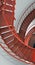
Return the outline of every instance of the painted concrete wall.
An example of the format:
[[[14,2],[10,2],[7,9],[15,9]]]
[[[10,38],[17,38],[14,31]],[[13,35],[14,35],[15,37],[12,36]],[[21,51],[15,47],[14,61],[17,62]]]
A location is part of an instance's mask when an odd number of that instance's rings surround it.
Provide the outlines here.
[[[25,8],[28,8],[30,4],[34,2],[35,0],[16,0],[16,4],[15,9],[16,7],[15,14],[16,21],[14,21],[15,29],[17,26],[19,17],[21,16],[22,12],[24,12]]]
[[[5,51],[3,51],[3,49],[0,47],[0,65],[27,65],[26,63],[23,63],[15,59],[13,57],[10,57]],[[28,64],[29,65],[29,64]]]

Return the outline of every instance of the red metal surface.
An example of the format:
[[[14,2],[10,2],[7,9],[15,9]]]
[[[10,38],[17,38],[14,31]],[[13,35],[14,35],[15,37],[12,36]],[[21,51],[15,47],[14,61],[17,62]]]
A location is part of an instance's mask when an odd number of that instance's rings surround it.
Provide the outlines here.
[[[35,33],[35,26],[34,28],[30,30],[25,39],[25,45],[30,46],[28,45],[31,38],[33,34],[34,31]],[[35,63],[35,48],[30,47],[32,48],[32,61],[34,61]]]
[[[29,13],[31,14],[28,14],[28,15],[24,20],[20,28],[19,34],[22,40],[24,40],[25,35],[27,28],[32,21],[33,20],[35,19],[35,9],[32,9],[34,10]],[[27,23],[26,24],[26,22],[27,22]],[[21,31],[22,31],[22,32],[21,33]]]
[[[12,52],[16,54],[16,59],[18,55],[18,57],[21,58],[19,60],[21,60],[22,59],[22,61],[25,60],[30,62],[35,63],[35,49],[31,48],[30,46],[28,46],[29,39],[30,39],[33,32],[35,32],[35,28],[28,34],[28,36],[24,39],[25,36],[24,34],[25,34],[26,31],[26,29],[32,20],[35,18],[35,9],[29,14],[29,16],[26,17],[26,19],[24,20],[24,23],[23,26],[24,26],[23,28],[23,33],[21,33],[21,29],[20,29],[20,32],[19,35],[16,33],[16,31],[15,31],[15,27],[13,26],[14,20],[15,19],[14,14],[15,14],[14,11],[15,10],[15,0],[12,1],[12,0],[5,0],[3,1],[4,3],[3,3],[3,6],[1,7],[1,11],[0,11],[0,21],[2,21],[0,22],[0,26],[1,28],[0,28],[0,34],[2,38],[7,46]],[[5,51],[11,55],[2,45],[0,45]],[[21,34],[23,35],[23,41],[21,40],[22,37],[20,37]],[[13,34],[13,36],[6,38],[8,36]],[[7,33],[2,33],[7,31],[11,31]],[[29,19],[28,23],[26,23],[26,20],[28,20]],[[7,2],[9,5],[6,5]],[[8,26],[8,27],[4,27],[4,26]],[[13,6],[11,7],[11,5]],[[2,28],[3,26],[4,28]],[[24,29],[24,27],[26,28]],[[10,26],[10,25],[12,25]],[[32,31],[34,31],[32,32]],[[30,37],[28,38],[28,37]],[[23,41],[25,41],[23,42]],[[10,5],[10,6],[9,5]],[[30,18],[29,18],[30,17]],[[2,23],[1,23],[2,22]],[[25,26],[26,26],[26,27]],[[24,34],[23,33],[24,33]],[[13,39],[14,39],[14,40]],[[13,40],[13,41],[12,40]],[[26,44],[27,43],[27,44]],[[15,57],[15,56],[14,57]]]
[[[27,47],[28,45],[30,40],[32,36],[33,35],[35,35],[32,33],[35,33],[35,27],[33,27],[29,32],[25,38],[25,43],[24,43]]]

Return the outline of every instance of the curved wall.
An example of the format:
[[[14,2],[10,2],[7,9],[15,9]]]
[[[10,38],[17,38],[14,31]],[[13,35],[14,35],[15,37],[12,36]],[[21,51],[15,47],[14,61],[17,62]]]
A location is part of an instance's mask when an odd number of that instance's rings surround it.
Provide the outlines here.
[[[25,1],[23,0],[22,2],[21,0],[16,0],[16,10],[15,10],[15,17],[16,17],[16,21],[14,21],[14,25],[16,30],[18,34],[19,33],[19,30],[21,25],[21,21],[23,21],[23,19],[27,13],[22,17],[23,14],[25,11],[32,3],[35,2],[35,0],[30,0],[28,1],[28,0],[25,0]],[[35,4],[34,4],[34,8],[35,8]],[[21,18],[22,17],[22,20],[20,20]],[[18,22],[20,25],[18,25]],[[22,3],[22,5],[21,4]],[[32,8],[31,9],[32,10]],[[19,20],[20,20],[20,21]],[[20,22],[20,23],[19,22]]]

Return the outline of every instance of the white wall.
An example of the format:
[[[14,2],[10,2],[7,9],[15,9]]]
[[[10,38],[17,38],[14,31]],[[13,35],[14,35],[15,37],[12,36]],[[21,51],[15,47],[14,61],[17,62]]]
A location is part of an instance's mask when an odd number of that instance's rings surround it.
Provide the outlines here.
[[[15,10],[16,8],[15,12],[15,16],[16,20],[14,22],[15,30],[17,27],[17,25],[19,21],[18,20],[21,16],[23,14],[21,13],[25,11],[25,7],[26,8],[30,7],[28,6],[32,4],[30,3],[33,3],[35,0],[16,0],[16,3]]]
[[[0,47],[0,65],[27,65],[26,63],[23,63],[8,55],[5,51]],[[29,65],[29,64],[28,65]]]

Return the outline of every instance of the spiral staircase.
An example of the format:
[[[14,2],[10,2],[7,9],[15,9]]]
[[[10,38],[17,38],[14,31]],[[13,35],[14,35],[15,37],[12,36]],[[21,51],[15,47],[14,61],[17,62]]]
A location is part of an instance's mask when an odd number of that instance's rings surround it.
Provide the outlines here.
[[[29,24],[32,22],[32,20],[34,20],[35,19],[35,2],[31,4],[29,7],[24,13],[23,16],[25,15],[23,22],[20,27],[19,33],[17,34],[14,25],[13,25],[14,22],[13,22],[15,20],[14,14],[15,14],[14,11],[15,10],[15,4],[17,4],[15,3],[15,0],[8,0],[6,1],[4,0],[4,1],[0,1],[2,3],[0,4],[1,8],[0,8],[0,20],[1,22],[0,22],[0,35],[5,43],[5,44],[0,44],[1,47],[3,48],[6,52],[15,57],[19,60],[24,61],[25,60],[25,61],[28,61],[31,62],[35,64],[35,48],[33,48],[27,44],[29,43],[29,39],[32,37],[33,32],[35,32],[35,27],[31,30],[31,32],[29,31],[28,35],[25,36],[26,30]],[[19,22],[17,27],[19,27],[20,22]],[[26,22],[28,22],[26,23]],[[34,31],[32,32],[32,31]],[[30,37],[29,36],[30,36]],[[28,37],[29,37],[29,38]],[[27,41],[27,42],[26,42]],[[33,57],[34,56],[34,57]]]

